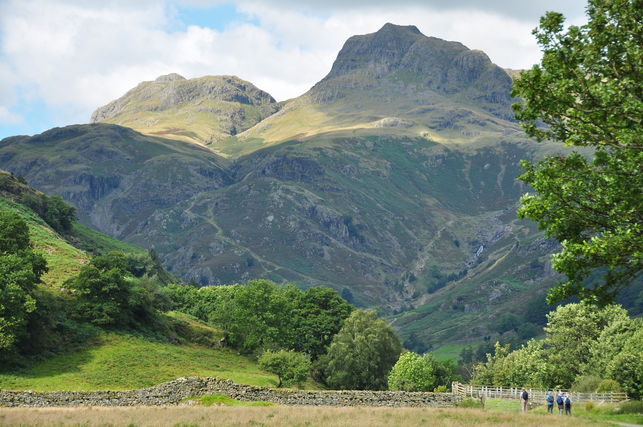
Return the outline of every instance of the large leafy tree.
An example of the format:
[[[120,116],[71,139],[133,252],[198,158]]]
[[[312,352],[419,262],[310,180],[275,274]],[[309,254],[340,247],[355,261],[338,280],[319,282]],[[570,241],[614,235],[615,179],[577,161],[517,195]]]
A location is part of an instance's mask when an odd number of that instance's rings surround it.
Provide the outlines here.
[[[382,320],[377,318],[375,312],[356,310],[346,320],[343,327],[334,337],[327,353],[327,365],[326,369],[327,381],[330,386],[341,389],[363,389],[376,390],[385,389],[387,385],[387,375],[398,359],[402,349],[401,343],[390,326]]]
[[[35,285],[40,282],[41,275],[47,271],[45,259],[40,255],[35,253],[31,246],[27,224],[17,214],[0,210],[0,350],[5,350],[11,348],[25,331],[24,329],[28,319],[28,315],[36,309],[36,301],[34,295]]]
[[[523,162],[526,173],[520,177],[537,192],[522,198],[518,216],[535,220],[548,234],[561,242],[563,250],[553,257],[554,268],[567,276],[568,280],[552,290],[547,298],[552,303],[576,295],[583,299],[602,304],[611,302],[622,289],[641,278],[643,210],[641,166],[643,162],[643,88],[643,0],[590,0],[587,8],[588,24],[564,28],[564,16],[551,11],[543,17],[534,33],[543,51],[542,63],[525,72],[515,81],[513,95],[525,100],[513,107],[527,134],[540,140],[557,140],[569,146],[590,147],[584,155],[574,152],[566,156],[552,156],[534,164]]]

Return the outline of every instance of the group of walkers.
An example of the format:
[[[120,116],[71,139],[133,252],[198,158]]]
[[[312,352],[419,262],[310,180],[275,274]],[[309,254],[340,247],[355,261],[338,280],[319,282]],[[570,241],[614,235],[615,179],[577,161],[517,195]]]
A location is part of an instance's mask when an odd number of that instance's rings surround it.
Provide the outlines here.
[[[554,398],[553,392],[549,391],[545,399],[547,406],[547,412],[553,415],[554,403],[556,403],[558,407],[558,414],[561,415],[571,415],[571,398],[569,393],[564,393],[559,391],[557,396]],[[525,388],[523,388],[520,397],[521,402],[522,412],[526,413],[528,409],[529,394]]]

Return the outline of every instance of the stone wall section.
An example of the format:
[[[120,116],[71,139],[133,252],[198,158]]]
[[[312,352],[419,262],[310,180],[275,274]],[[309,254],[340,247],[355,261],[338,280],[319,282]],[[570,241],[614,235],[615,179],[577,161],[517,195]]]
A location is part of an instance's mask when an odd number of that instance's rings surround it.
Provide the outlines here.
[[[284,405],[337,406],[378,406],[401,407],[451,407],[461,400],[460,396],[449,393],[372,391],[317,391],[283,390],[237,384],[229,380],[217,378],[207,378],[187,377],[142,389],[122,391],[58,391],[54,392],[10,391],[0,390],[0,407],[104,406],[153,406],[182,404],[185,398],[218,393],[243,401],[268,401]]]

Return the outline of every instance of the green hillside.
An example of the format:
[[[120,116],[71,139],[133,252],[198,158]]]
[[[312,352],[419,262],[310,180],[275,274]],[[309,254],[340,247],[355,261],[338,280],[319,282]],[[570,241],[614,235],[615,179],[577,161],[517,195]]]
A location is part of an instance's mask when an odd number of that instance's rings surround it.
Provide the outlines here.
[[[43,254],[49,268],[35,291],[36,310],[29,319],[27,336],[22,337],[16,348],[0,348],[0,389],[19,390],[79,390],[130,389],[150,386],[183,376],[217,376],[246,384],[273,386],[277,383],[276,377],[260,370],[254,359],[241,355],[235,350],[221,347],[222,332],[189,316],[178,313],[165,313],[137,331],[127,327],[103,329],[70,318],[71,296],[62,286],[65,281],[77,275],[94,255],[118,250],[143,260],[147,255],[143,249],[117,240],[77,223],[67,232],[57,232],[41,217],[23,203],[32,196],[44,201],[51,198],[25,185],[20,179],[0,170],[0,212],[14,214],[26,222],[31,243],[36,253]]]
[[[20,370],[9,373],[0,373],[0,389],[11,390],[121,390],[148,387],[184,376],[205,376],[227,378],[239,383],[262,386],[275,386],[277,381],[276,377],[260,370],[256,362],[247,357],[241,356],[233,349],[216,349],[190,343],[176,344],[155,341],[141,336],[112,333],[101,333],[92,339],[90,343],[77,350],[61,354]]]

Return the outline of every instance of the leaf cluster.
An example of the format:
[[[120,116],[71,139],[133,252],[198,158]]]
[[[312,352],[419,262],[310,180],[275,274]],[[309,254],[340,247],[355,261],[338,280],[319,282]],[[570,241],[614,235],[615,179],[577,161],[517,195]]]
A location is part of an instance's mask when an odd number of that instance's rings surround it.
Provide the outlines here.
[[[522,165],[526,172],[519,178],[531,186],[537,193],[523,196],[518,216],[536,221],[548,234],[561,242],[563,250],[552,258],[554,269],[568,276],[568,280],[549,294],[549,301],[558,302],[575,295],[592,302],[602,304],[612,303],[619,292],[641,277],[643,254],[643,209],[641,165],[643,161],[642,125],[643,109],[643,25],[641,12],[643,5],[640,0],[590,0],[587,8],[588,24],[581,26],[571,26],[564,32],[564,16],[551,11],[543,17],[534,33],[543,51],[542,63],[523,73],[514,83],[513,96],[520,97],[525,101],[514,105],[515,114],[528,135],[540,140],[550,139],[562,142],[569,146],[591,147],[593,154],[591,160],[576,152],[563,156],[551,156],[534,164],[523,161]],[[602,277],[590,284],[587,279],[598,274]]]

